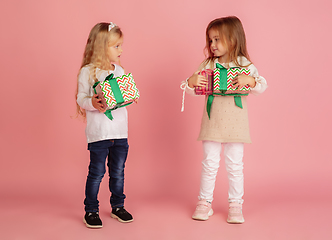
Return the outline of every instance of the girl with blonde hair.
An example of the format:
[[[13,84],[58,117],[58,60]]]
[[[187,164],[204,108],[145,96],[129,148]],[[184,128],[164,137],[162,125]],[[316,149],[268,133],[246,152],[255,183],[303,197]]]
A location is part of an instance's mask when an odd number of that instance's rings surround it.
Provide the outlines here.
[[[213,215],[212,204],[216,178],[219,166],[221,152],[223,146],[226,169],[228,174],[229,186],[228,192],[229,210],[227,220],[228,223],[244,223],[242,208],[244,191],[243,184],[243,155],[244,143],[251,143],[249,128],[246,97],[242,97],[242,108],[237,106],[234,102],[234,96],[215,96],[208,114],[206,106],[204,110],[201,125],[200,133],[198,138],[203,144],[204,157],[202,162],[201,183],[197,206],[192,218],[196,220],[206,220]],[[194,94],[195,87],[203,87],[207,84],[207,80],[203,75],[199,75],[201,70],[216,68],[218,65],[228,69],[234,67],[246,68],[250,70],[250,75],[239,74],[232,83],[235,88],[249,85],[253,94],[259,94],[265,91],[267,84],[265,79],[259,75],[257,69],[251,62],[247,51],[245,33],[241,21],[236,17],[232,16],[230,17],[219,18],[210,22],[206,30],[206,49],[208,56],[200,66],[199,70],[186,80],[184,84],[185,90],[189,93]],[[209,97],[208,95],[205,100],[208,101]]]
[[[113,119],[112,121],[104,114],[105,110],[101,101],[93,91],[93,86],[96,81],[104,81],[109,74],[113,73],[115,78],[124,74],[124,70],[120,64],[120,57],[122,53],[123,35],[121,30],[115,23],[98,23],[92,28],[87,41],[80,70],[78,75],[77,98],[77,113],[85,118],[87,123],[85,132],[90,153],[90,161],[88,174],[86,182],[84,205],[85,205],[85,215],[83,220],[87,227],[92,228],[102,228],[102,222],[99,216],[99,207],[98,194],[101,181],[106,171],[105,163],[107,158],[107,163],[109,174],[109,189],[111,193],[110,202],[112,209],[111,216],[117,219],[121,222],[129,222],[133,221],[133,216],[124,209],[124,200],[126,197],[124,193],[124,170],[128,152],[128,122],[127,111],[125,107],[119,108],[112,111]]]

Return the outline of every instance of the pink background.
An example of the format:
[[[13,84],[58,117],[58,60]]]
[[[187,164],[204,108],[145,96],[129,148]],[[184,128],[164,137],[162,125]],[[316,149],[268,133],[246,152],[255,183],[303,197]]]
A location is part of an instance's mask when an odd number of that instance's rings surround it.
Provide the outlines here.
[[[304,1],[287,0],[273,1],[170,0],[166,1],[144,0],[96,1],[66,0],[49,1],[39,0],[22,1],[14,0],[0,6],[1,26],[1,68],[2,88],[0,136],[0,231],[3,239],[109,239],[114,236],[120,239],[328,239],[332,234],[329,224],[332,211],[332,174],[331,151],[332,115],[330,99],[332,86],[329,70],[331,66],[332,18],[330,12],[332,5],[329,0]],[[212,19],[235,14],[242,20],[246,32],[249,52],[261,75],[267,79],[270,88],[260,96],[249,96],[249,115],[253,144],[245,146],[245,198],[244,211],[246,223],[242,225],[228,225],[225,220],[227,213],[227,179],[223,163],[218,175],[214,204],[215,215],[207,222],[198,222],[191,220],[198,194],[202,153],[201,142],[196,142],[203,106],[203,97],[186,96],[185,113],[180,113],[182,92],[179,88],[180,82],[192,74],[204,58],[205,28]],[[109,217],[107,174],[100,188],[101,216],[105,228],[91,231],[82,224],[84,188],[89,160],[84,131],[85,123],[71,118],[75,113],[75,97],[76,79],[88,33],[95,23],[113,21],[121,27],[124,33],[124,50],[121,61],[127,72],[132,72],[141,93],[139,104],[128,106],[130,151],[127,163],[125,187],[127,197],[126,206],[136,219],[131,224],[122,224]]]

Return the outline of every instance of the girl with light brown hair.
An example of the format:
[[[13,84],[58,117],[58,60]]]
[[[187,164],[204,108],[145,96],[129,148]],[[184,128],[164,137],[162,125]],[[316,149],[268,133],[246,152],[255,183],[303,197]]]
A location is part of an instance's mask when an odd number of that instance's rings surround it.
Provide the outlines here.
[[[200,134],[198,138],[203,144],[204,157],[202,162],[201,183],[197,206],[192,218],[196,220],[206,220],[213,215],[212,204],[216,178],[219,166],[221,152],[223,146],[226,169],[228,174],[229,187],[228,194],[229,210],[227,220],[228,223],[244,223],[242,208],[244,191],[243,184],[243,155],[244,143],[251,143],[248,118],[246,97],[241,97],[242,103],[241,107],[235,104],[234,97],[224,95],[212,96],[206,96],[206,102],[201,124]],[[228,69],[236,67],[249,69],[250,75],[239,74],[233,79],[232,84],[234,88],[241,88],[246,85],[250,87],[252,94],[259,94],[264,92],[267,87],[266,80],[258,74],[256,67],[251,63],[247,49],[245,33],[241,22],[237,17],[231,16],[216,19],[210,22],[206,30],[206,48],[207,56],[197,71],[182,84],[187,93],[195,94],[194,87],[204,87],[207,83],[207,79],[199,72],[206,69],[213,69],[221,66],[221,68]],[[208,105],[211,98],[213,102]]]

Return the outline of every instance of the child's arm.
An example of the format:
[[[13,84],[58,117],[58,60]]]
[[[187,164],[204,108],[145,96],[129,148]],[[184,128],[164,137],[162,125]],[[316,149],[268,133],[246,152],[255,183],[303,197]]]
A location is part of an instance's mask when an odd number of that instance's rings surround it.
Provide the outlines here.
[[[254,77],[243,74],[239,74],[238,76],[233,79],[232,83],[235,88],[239,87],[240,88],[244,87],[245,85],[249,85],[252,90],[256,85],[256,82]]]
[[[182,105],[181,112],[185,111],[184,110],[184,108],[185,92],[195,96],[195,87],[198,86],[205,86],[208,82],[205,76],[199,74],[201,70],[205,69],[205,65],[202,63],[199,68],[199,70],[195,72],[192,76],[186,79],[186,81],[183,81],[180,86],[180,87],[183,91],[182,101]]]
[[[260,76],[256,67],[252,64],[248,67],[250,70],[250,74],[249,76],[241,74],[233,80],[233,85],[241,87],[247,84],[251,87],[251,93],[255,94],[253,95],[258,95],[264,92],[268,86],[267,87],[267,83],[264,77]]]
[[[199,87],[204,87],[208,82],[205,76],[201,75],[199,75],[200,71],[195,72],[188,80],[187,79],[188,85],[190,88]]]
[[[187,80],[182,82],[180,87],[183,91],[183,103],[184,101],[184,96],[185,92],[186,92],[191,95],[195,96],[195,87],[198,86],[204,86],[207,84],[207,80],[204,76],[197,74],[201,71],[197,71],[190,77],[186,79]]]
[[[102,108],[102,104],[100,102],[101,100],[97,98],[97,95],[93,95],[90,93],[91,89],[91,87],[89,83],[89,78],[90,76],[89,69],[85,68],[82,68],[79,74],[78,79],[78,87],[77,102],[80,107],[86,110],[91,111],[95,111],[97,110],[102,112],[106,111]]]
[[[91,99],[92,104],[94,108],[98,110],[100,112],[104,113],[106,110],[101,102],[101,99],[98,98],[98,94],[94,94]]]

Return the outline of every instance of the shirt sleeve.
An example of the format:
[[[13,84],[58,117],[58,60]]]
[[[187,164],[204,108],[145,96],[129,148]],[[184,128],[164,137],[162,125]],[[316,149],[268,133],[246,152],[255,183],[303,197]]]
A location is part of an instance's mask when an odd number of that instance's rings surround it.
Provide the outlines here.
[[[264,92],[267,88],[268,87],[267,82],[265,78],[259,75],[257,68],[252,64],[249,67],[251,73],[250,75],[255,78],[256,84],[256,86],[255,87],[251,89],[251,93],[255,95],[258,95]]]
[[[86,110],[91,111],[96,111],[98,110],[94,108],[92,104],[92,96],[93,96],[92,92],[92,88],[90,84],[89,83],[90,73],[89,69],[85,68],[82,68],[80,71],[78,78],[78,87],[77,102],[80,107]]]
[[[194,90],[196,89],[194,88],[189,87],[188,83],[188,79],[184,80],[186,81],[182,81],[180,88],[187,93],[191,95],[196,95]]]

